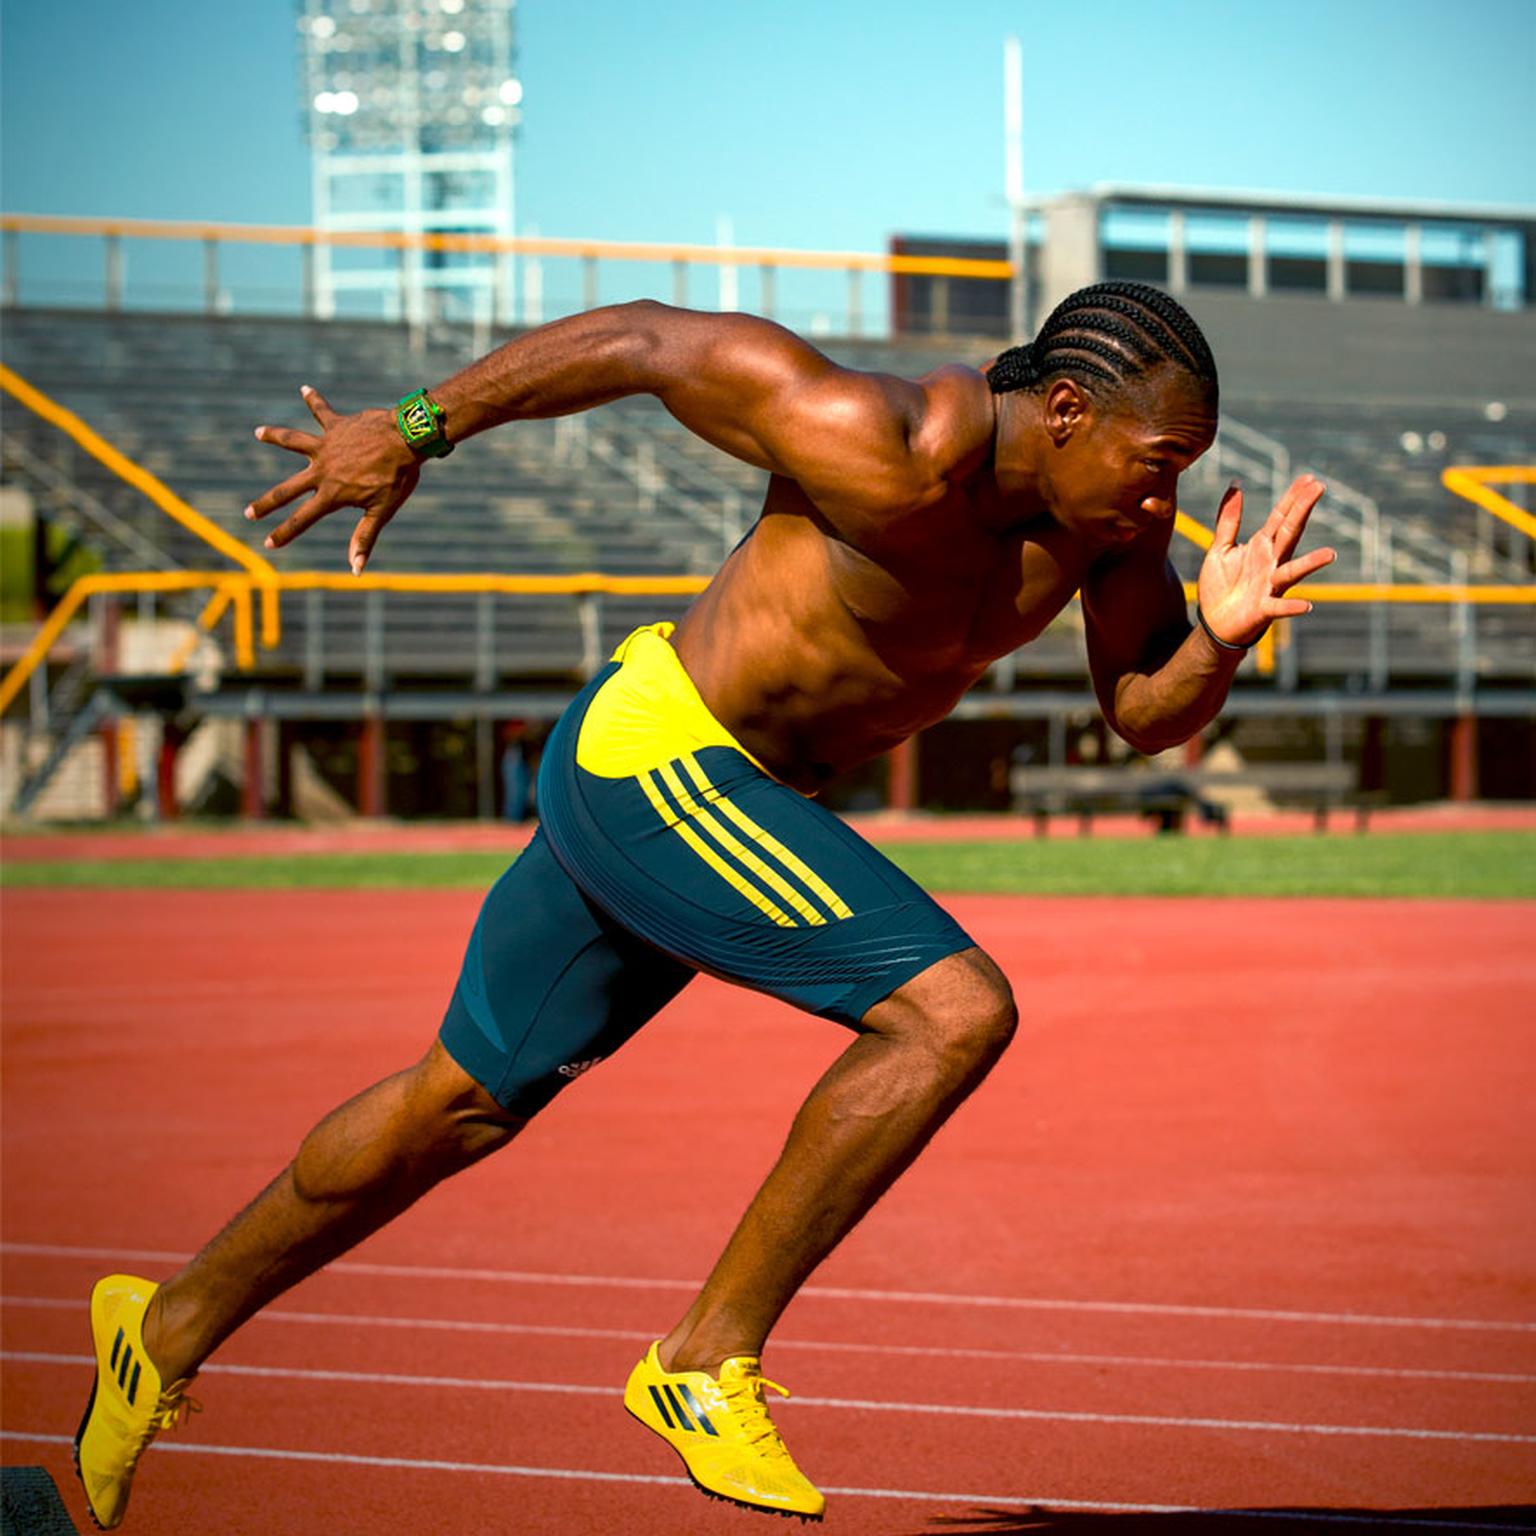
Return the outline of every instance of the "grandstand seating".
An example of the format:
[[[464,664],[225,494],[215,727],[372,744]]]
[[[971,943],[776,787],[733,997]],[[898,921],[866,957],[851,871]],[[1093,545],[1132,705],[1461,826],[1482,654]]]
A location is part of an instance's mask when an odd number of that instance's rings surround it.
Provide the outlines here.
[[[257,551],[261,533],[239,517],[245,501],[301,462],[252,439],[260,421],[310,425],[296,386],[313,382],[342,410],[391,401],[410,386],[451,374],[472,355],[475,333],[443,326],[415,336],[391,323],[23,309],[6,311],[5,361]],[[764,476],[696,440],[651,400],[633,400],[563,422],[528,423],[466,443],[447,465],[427,465],[418,495],[380,543],[373,571],[607,572],[611,574],[709,573],[756,513]],[[1530,579],[1530,543],[1489,536],[1489,520],[1438,486],[1443,462],[1531,462],[1536,453],[1536,411],[1520,407],[1495,426],[1476,403],[1309,404],[1254,394],[1234,402],[1243,421],[1285,444],[1292,468],[1313,467],[1374,499],[1393,534],[1398,579]],[[477,681],[574,677],[591,658],[572,599],[329,594],[286,599],[284,645],[262,665],[289,677],[387,681],[464,679],[475,672],[476,637],[492,639],[493,675]],[[1366,686],[1383,645],[1394,676],[1443,680],[1470,667],[1480,678],[1532,680],[1536,609],[1480,611],[1475,654],[1460,641],[1455,608],[1327,608],[1298,630],[1292,675]],[[28,412],[6,411],[9,472],[26,478],[23,455],[62,466],[74,483],[153,543],[163,565],[209,566],[209,551]],[[1014,664],[1019,677],[1082,677],[1080,621],[1073,609]],[[957,355],[938,344],[860,342],[828,347],[843,362],[912,375]],[[271,560],[280,569],[342,571],[351,518],[343,512]],[[680,613],[685,599],[604,598],[599,643],[608,647],[633,623]],[[1228,468],[1256,461],[1234,437],[1231,456],[1212,455],[1185,484],[1190,510],[1207,518]],[[1320,531],[1341,546],[1340,580],[1371,578],[1358,512],[1347,507]],[[142,569],[145,551],[100,526],[92,531],[110,568]],[[1403,433],[1444,431],[1445,447],[1410,454]],[[1199,552],[1180,542],[1177,563],[1192,577]],[[961,357],[983,361],[985,343],[963,343]],[[383,645],[370,679],[369,647]]]

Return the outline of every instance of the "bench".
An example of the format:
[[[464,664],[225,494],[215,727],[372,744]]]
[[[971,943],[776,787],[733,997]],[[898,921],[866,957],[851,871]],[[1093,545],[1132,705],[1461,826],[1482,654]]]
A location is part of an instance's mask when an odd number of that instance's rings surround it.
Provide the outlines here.
[[[1155,822],[1161,832],[1181,831],[1189,813],[1194,810],[1202,819],[1225,830],[1227,819],[1224,808],[1206,798],[1191,782],[1187,771],[1166,772],[1141,766],[1103,764],[1051,766],[1015,765],[1009,775],[1013,809],[1033,816],[1036,836],[1045,836],[1050,815],[1067,813],[1077,815],[1080,835],[1089,835],[1093,815],[1129,812]]]
[[[1259,762],[1228,770],[1191,769],[1187,775],[1192,785],[1200,791],[1231,789],[1256,789],[1280,803],[1300,803],[1312,809],[1315,831],[1326,831],[1329,811],[1345,807],[1353,812],[1356,832],[1367,831],[1370,810],[1384,803],[1385,792],[1359,789],[1356,766],[1345,762],[1305,761],[1301,762]]]
[[[1358,790],[1354,766],[1340,762],[1258,763],[1232,770],[1192,768],[1160,769],[1139,764],[1059,765],[1016,764],[1009,773],[1013,810],[1034,817],[1036,836],[1045,836],[1051,814],[1075,814],[1081,835],[1089,835],[1095,814],[1131,813],[1156,823],[1160,832],[1181,832],[1191,814],[1227,833],[1231,822],[1226,808],[1211,792],[1232,789],[1257,790],[1280,802],[1301,802],[1312,809],[1316,831],[1325,831],[1331,809],[1348,807],[1354,811],[1356,831],[1366,831],[1370,809],[1385,798],[1380,792]]]

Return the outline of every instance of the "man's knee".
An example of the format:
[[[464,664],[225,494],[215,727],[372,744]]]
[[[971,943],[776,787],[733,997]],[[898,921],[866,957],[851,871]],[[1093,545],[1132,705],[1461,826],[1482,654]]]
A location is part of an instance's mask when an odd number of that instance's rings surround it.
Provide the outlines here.
[[[528,1121],[504,1107],[454,1059],[436,1038],[424,1057],[406,1074],[405,1095],[410,1114],[442,1139],[463,1144],[472,1149],[492,1150],[516,1134]]]
[[[291,1167],[294,1193],[307,1201],[328,1202],[423,1188],[482,1159],[510,1141],[527,1121],[506,1111],[436,1043],[418,1063],[374,1085],[324,1118],[302,1141]]]
[[[994,1062],[1013,1038],[1018,1024],[1018,1011],[1008,979],[982,950],[974,948],[946,958],[919,975],[870,1012],[864,1020],[866,1027],[920,1043],[967,1068]]]

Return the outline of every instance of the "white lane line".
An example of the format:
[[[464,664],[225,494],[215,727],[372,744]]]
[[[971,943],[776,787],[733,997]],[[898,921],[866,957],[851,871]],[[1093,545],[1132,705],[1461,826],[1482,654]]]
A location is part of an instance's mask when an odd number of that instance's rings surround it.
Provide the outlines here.
[[[1005,1494],[829,1486],[821,1488],[825,1495],[988,1507],[1013,1506],[1043,1514],[1056,1509],[1131,1513],[1208,1515],[1229,1518],[1277,1519],[1363,1525],[1376,1530],[1399,1527],[1421,1529],[1530,1533],[1529,1525],[1508,1525],[1395,1516],[1390,1512],[1337,1513],[1324,1511],[1226,1510],[1185,1505],[1079,1500],[1035,1494]],[[397,1469],[433,1471],[618,1484],[692,1488],[689,1478],[576,1469],[376,1456],[336,1452],[317,1452],[268,1447],[215,1445],[160,1441],[155,1448],[157,1455],[169,1453],[239,1457]],[[71,1446],[71,1436],[0,1429],[0,1441]]]
[[[1536,1444],[1536,1435],[1495,1432],[1456,1431],[1390,1426],[1368,1426],[1109,1413],[820,1397],[795,1395],[793,1402],[803,1407],[934,1416],[1097,1424],[1122,1424],[1171,1428],[1515,1444]],[[620,1394],[615,1386],[428,1375],[228,1364],[204,1366],[202,1373],[285,1380],[505,1392],[616,1397]],[[25,1363],[90,1367],[95,1363],[93,1356],[0,1350],[0,1359]]]
[[[1304,1374],[1373,1378],[1443,1380],[1506,1384],[1536,1384],[1536,1374],[1419,1368],[1152,1357],[939,1346],[880,1344],[773,1338],[772,1349],[927,1358],[943,1358],[1164,1369]],[[320,1325],[335,1328],[371,1327],[423,1332],[440,1331],[498,1335],[610,1340],[649,1344],[657,1335],[652,1331],[427,1318],[265,1309],[250,1320],[257,1323]],[[0,1306],[82,1312],[86,1300],[0,1295]]]
[[[798,1296],[870,1302],[991,1308],[1095,1312],[1143,1315],[1246,1319],[1285,1323],[1319,1323],[1358,1326],[1536,1333],[1536,1321],[1399,1316],[1199,1305],[997,1296],[956,1293],[918,1292],[809,1285],[801,1288]],[[621,1289],[698,1291],[702,1281],[437,1266],[394,1265],[343,1260],[326,1267],[329,1272],[382,1277]],[[192,1255],[179,1252],[3,1242],[0,1252],[37,1256],[184,1264]]]

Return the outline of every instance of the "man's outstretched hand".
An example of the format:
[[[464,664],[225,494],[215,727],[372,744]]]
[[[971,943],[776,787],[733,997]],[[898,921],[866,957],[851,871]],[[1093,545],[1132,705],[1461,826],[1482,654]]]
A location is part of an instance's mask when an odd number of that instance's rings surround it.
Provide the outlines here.
[[[356,507],[364,512],[350,538],[348,560],[354,574],[361,574],[383,528],[416,487],[421,462],[400,435],[391,410],[373,409],[350,415],[337,414],[315,389],[305,385],[300,392],[321,430],[320,435],[266,424],[255,429],[257,440],[306,456],[308,467],[273,486],[244,509],[247,518],[259,519],[311,492],[312,496],[266,537],[266,548],[283,547],[338,507]]]
[[[1206,624],[1218,638],[1233,645],[1251,645],[1274,619],[1311,612],[1311,602],[1284,596],[1292,586],[1335,560],[1336,552],[1324,547],[1297,558],[1292,557],[1312,511],[1326,489],[1314,476],[1302,475],[1290,485],[1260,529],[1242,544],[1237,543],[1242,518],[1243,492],[1236,484],[1228,489],[1218,511],[1213,540],[1198,577],[1198,602]]]

